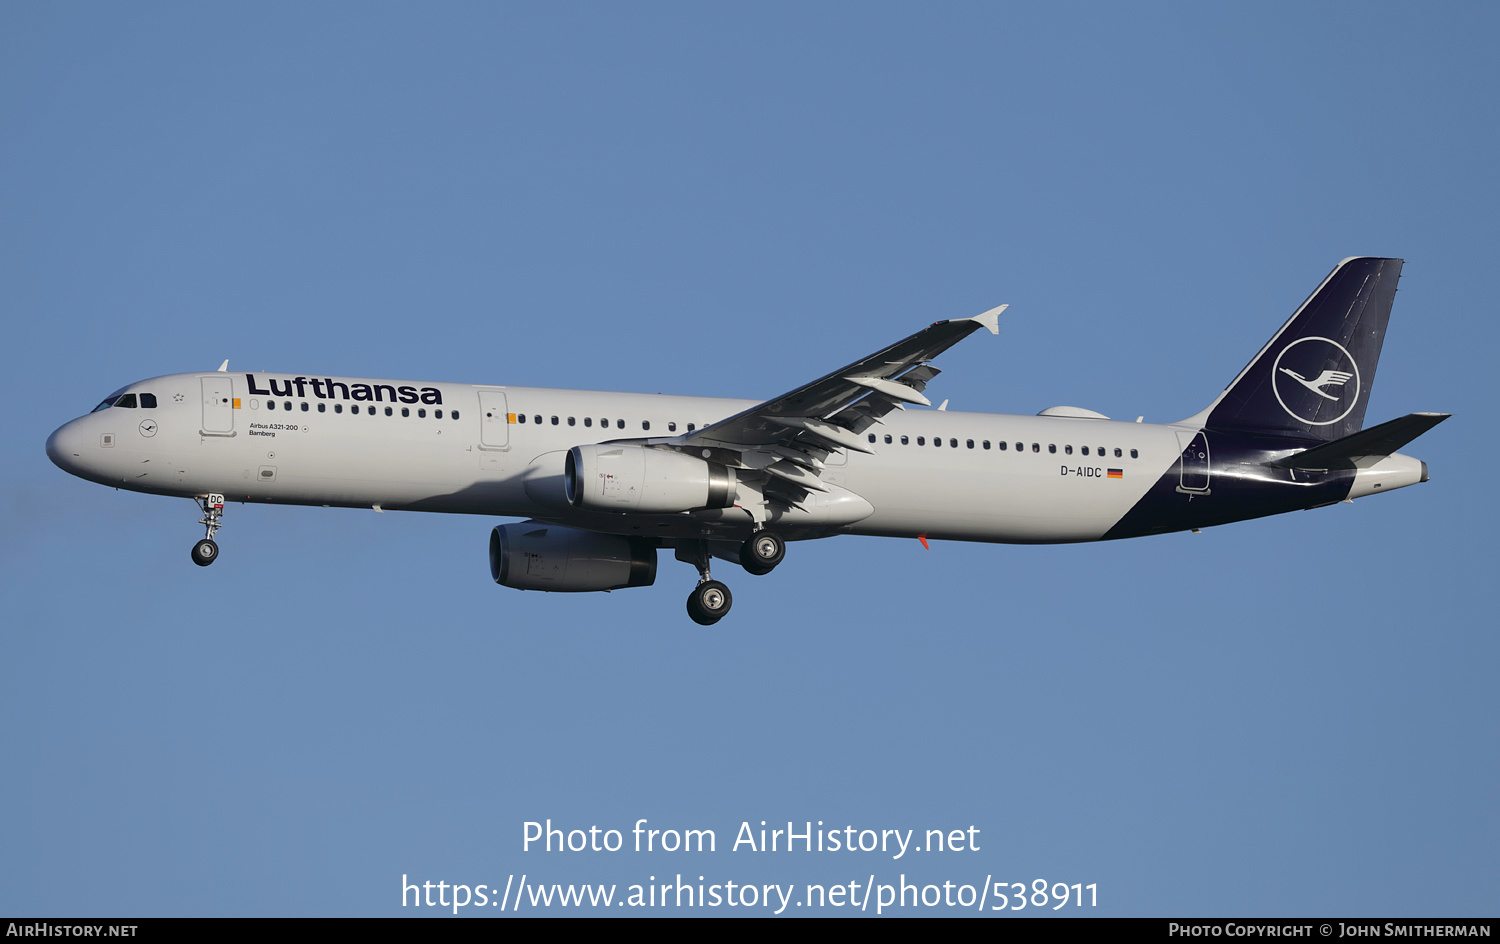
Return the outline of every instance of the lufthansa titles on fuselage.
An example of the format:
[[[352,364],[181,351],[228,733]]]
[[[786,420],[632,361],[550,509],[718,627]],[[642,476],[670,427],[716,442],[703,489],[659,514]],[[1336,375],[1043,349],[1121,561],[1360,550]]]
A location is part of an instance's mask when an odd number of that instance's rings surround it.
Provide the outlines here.
[[[327,400],[336,399],[345,400],[437,405],[443,404],[441,392],[436,388],[404,385],[349,383],[328,378],[308,378],[302,375],[285,381],[272,376],[266,379],[270,389],[259,388],[254,373],[245,373],[249,394],[253,396],[267,396],[308,398],[307,391],[310,387],[314,398]]]

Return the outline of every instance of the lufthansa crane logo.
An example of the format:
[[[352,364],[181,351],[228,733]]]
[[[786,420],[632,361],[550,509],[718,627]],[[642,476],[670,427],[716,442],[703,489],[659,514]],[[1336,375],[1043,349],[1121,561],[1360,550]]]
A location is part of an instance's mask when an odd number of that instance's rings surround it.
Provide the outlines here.
[[[1361,391],[1359,368],[1347,349],[1333,340],[1321,337],[1305,337],[1288,344],[1278,355],[1272,369],[1272,385],[1277,401],[1288,415],[1311,426],[1332,425],[1347,416],[1357,402]],[[1325,400],[1342,407],[1337,415],[1327,419],[1317,419]],[[1308,394],[1315,395],[1317,399],[1310,399]]]

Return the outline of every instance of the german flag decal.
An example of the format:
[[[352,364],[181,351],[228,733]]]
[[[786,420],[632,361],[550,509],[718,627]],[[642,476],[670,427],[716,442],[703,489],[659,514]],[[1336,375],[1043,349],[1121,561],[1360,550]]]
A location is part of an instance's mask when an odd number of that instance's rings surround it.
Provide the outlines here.
[[[1123,477],[1123,469],[1111,468],[1107,470],[1107,477],[1113,479],[1118,479]]]

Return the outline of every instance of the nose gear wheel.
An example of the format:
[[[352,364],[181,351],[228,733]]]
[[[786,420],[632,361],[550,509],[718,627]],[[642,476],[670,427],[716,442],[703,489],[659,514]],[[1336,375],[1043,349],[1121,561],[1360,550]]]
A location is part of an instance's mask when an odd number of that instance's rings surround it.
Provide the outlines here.
[[[219,549],[213,538],[222,525],[224,498],[222,494],[212,493],[197,501],[204,514],[199,523],[204,525],[206,530],[205,538],[196,543],[192,549],[191,556],[194,563],[200,566],[208,566],[218,558]]]

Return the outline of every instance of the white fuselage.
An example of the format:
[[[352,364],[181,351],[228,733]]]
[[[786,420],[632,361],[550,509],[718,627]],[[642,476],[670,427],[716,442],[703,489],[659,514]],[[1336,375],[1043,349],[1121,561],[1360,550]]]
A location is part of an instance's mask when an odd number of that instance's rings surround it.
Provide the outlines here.
[[[118,393],[151,394],[157,406],[103,408],[64,425],[48,441],[48,453],[64,469],[102,484],[157,494],[194,497],[220,492],[230,501],[405,509],[539,518],[629,534],[624,516],[580,513],[567,506],[561,491],[563,457],[572,446],[615,440],[668,440],[753,406],[757,401],[552,389],[214,372],[163,376],[129,385]],[[1179,427],[1068,417],[1021,416],[912,409],[893,413],[871,429],[873,454],[833,453],[821,481],[862,498],[872,508],[853,521],[790,514],[781,524],[791,538],[804,531],[1023,543],[1088,541],[1100,538],[1177,462],[1182,450]],[[656,534],[670,536],[674,521],[697,521],[687,514],[659,517]]]

